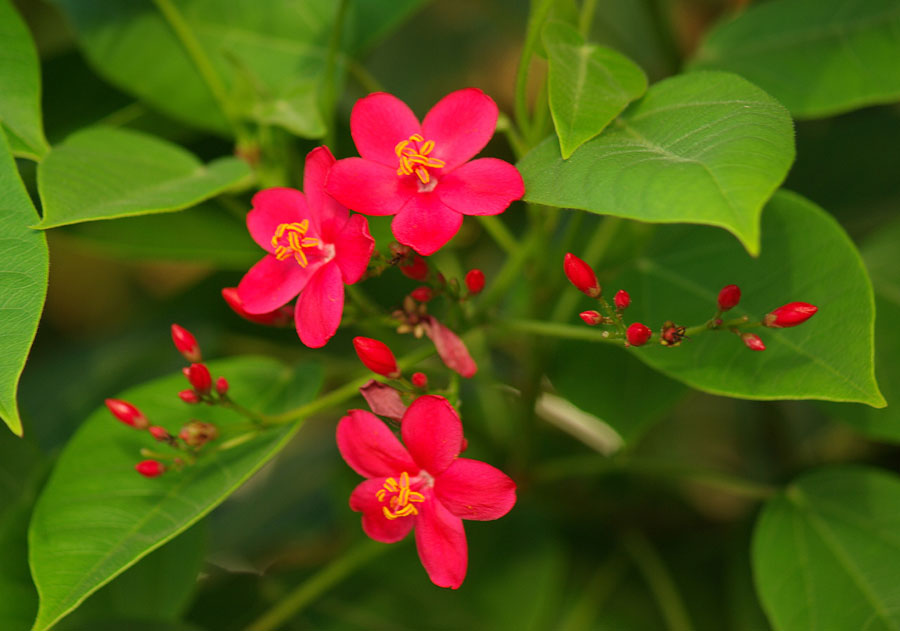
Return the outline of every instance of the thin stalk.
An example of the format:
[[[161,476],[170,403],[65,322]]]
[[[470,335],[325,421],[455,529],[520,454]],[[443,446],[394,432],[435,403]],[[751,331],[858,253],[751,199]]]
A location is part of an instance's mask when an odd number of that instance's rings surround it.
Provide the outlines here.
[[[625,341],[619,334],[606,330],[600,330],[583,326],[535,320],[517,319],[504,319],[502,325],[504,329],[534,334],[548,337],[608,343],[624,346]]]
[[[324,82],[321,105],[323,110],[322,114],[326,129],[324,140],[325,146],[335,147],[335,112],[336,100],[335,67],[341,44],[341,37],[347,12],[347,0],[340,0],[329,41],[324,74]]]
[[[625,534],[622,542],[624,548],[645,580],[659,607],[667,626],[670,631],[692,631],[693,627],[682,599],[677,589],[675,582],[658,553],[647,538],[643,534],[636,531],[632,531]]]
[[[135,102],[121,108],[109,114],[97,121],[97,125],[116,127],[122,127],[136,120],[145,114],[147,110],[142,104]]]
[[[578,30],[582,37],[586,39],[588,38],[592,24],[597,2],[594,0],[584,0],[579,17],[578,24]]]
[[[517,239],[502,221],[497,216],[489,215],[487,216],[478,216],[479,221],[485,230],[504,251],[508,254],[512,254],[519,246]]]
[[[495,131],[505,134],[512,150],[517,160],[522,158],[527,152],[529,148],[517,130],[511,119],[504,113],[500,111]]]
[[[559,624],[558,631],[576,631],[592,629],[596,623],[597,615],[623,577],[627,568],[627,560],[622,551],[617,549],[602,563],[597,571],[583,590],[580,596]]]
[[[535,0],[526,30],[526,35],[516,76],[515,101],[514,108],[515,120],[519,129],[527,136],[530,129],[529,116],[527,101],[528,73],[531,59],[537,47],[542,27],[555,0]]]
[[[344,56],[343,58],[350,76],[368,93],[385,91],[384,88],[376,78],[359,62],[353,58]]]
[[[383,310],[357,285],[346,285],[345,290],[352,300],[361,310],[367,314],[376,316],[381,314]]]

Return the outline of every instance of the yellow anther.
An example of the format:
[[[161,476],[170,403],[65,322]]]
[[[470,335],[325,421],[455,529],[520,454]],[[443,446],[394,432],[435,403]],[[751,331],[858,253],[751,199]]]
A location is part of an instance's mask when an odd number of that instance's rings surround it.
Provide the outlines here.
[[[303,249],[319,247],[320,243],[319,239],[305,236],[309,226],[309,221],[305,219],[300,222],[278,224],[271,241],[277,259],[283,261],[293,256],[298,264],[302,267],[306,267],[309,261]],[[287,243],[283,243],[286,237]]]
[[[390,520],[411,515],[417,515],[418,511],[413,503],[423,503],[425,499],[424,494],[411,490],[409,475],[405,471],[401,474],[399,482],[392,477],[386,479],[382,488],[376,492],[376,498],[379,502],[383,502],[388,498],[388,493],[395,494],[391,496],[386,505],[382,506],[382,510],[385,517]]]
[[[395,146],[395,152],[399,159],[399,166],[396,173],[401,176],[415,174],[423,184],[429,184],[431,177],[428,168],[443,168],[446,163],[440,159],[428,157],[435,147],[435,143],[431,140],[423,142],[424,138],[417,133],[412,135],[407,139],[400,142]]]

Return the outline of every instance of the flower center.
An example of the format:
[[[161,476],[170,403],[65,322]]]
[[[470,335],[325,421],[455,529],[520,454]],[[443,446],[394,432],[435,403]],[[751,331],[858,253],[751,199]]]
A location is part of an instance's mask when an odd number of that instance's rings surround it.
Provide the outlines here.
[[[381,488],[376,493],[376,499],[380,502],[385,503],[382,508],[385,517],[390,520],[411,515],[417,515],[418,511],[413,504],[424,502],[424,495],[409,488],[410,481],[408,473],[404,471],[400,476],[399,482],[393,477],[388,477]]]
[[[428,168],[441,168],[445,166],[445,161],[428,156],[434,149],[434,141],[427,141],[419,134],[413,134],[409,138],[398,143],[395,147],[395,152],[399,160],[399,167],[396,173],[401,176],[415,174],[423,185],[427,185],[432,181]]]
[[[310,223],[305,219],[298,223],[283,223],[278,226],[271,240],[272,245],[275,250],[275,256],[281,262],[293,256],[298,264],[305,268],[309,263],[304,248],[318,248],[321,244],[320,239],[305,236]]]

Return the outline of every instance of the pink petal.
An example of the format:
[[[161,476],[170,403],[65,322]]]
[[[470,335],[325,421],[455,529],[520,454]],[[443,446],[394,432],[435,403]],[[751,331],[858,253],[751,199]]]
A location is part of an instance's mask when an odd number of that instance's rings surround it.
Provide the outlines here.
[[[462,339],[451,330],[444,326],[432,316],[428,315],[422,318],[422,322],[425,333],[433,342],[440,357],[447,367],[455,371],[465,378],[471,378],[477,373],[477,367]]]
[[[267,255],[251,268],[238,285],[238,295],[246,312],[252,314],[266,314],[275,310],[289,301],[302,291],[321,264],[313,261],[306,268],[302,267],[292,258],[282,261],[277,260],[274,255]]]
[[[484,462],[458,457],[435,481],[434,490],[436,496],[447,509],[455,515],[463,519],[478,520],[493,520],[502,517],[513,507],[516,501],[516,485],[511,478],[498,469]]]
[[[339,266],[330,261],[321,267],[320,271],[313,276],[299,297],[295,312],[295,322],[301,342],[312,349],[324,346],[337,330],[341,320],[344,298],[344,287]]]
[[[425,491],[426,500],[419,505],[419,514],[416,520],[415,536],[419,557],[432,582],[437,586],[457,589],[464,580],[467,568],[467,543],[462,521],[445,508],[434,496],[432,491]]]
[[[355,211],[369,215],[394,215],[418,192],[412,178],[402,178],[397,175],[396,168],[386,166],[359,158],[349,158],[336,162],[329,173],[326,185],[326,191],[342,204]]]
[[[304,172],[304,190],[311,215],[316,218],[318,233],[325,243],[334,243],[337,234],[347,221],[349,217],[349,211],[325,192],[325,185],[328,173],[335,160],[328,147],[321,146],[312,150],[306,157]]]
[[[373,379],[368,381],[365,385],[360,388],[360,392],[374,414],[399,421],[405,413],[408,407],[404,404],[399,391],[386,384],[377,381]]]
[[[404,471],[415,475],[419,470],[402,444],[384,423],[370,412],[362,410],[351,410],[339,421],[336,433],[338,447],[342,457],[352,469],[361,475],[370,478],[375,478],[398,475]]]
[[[520,198],[524,193],[524,184],[521,176],[516,167],[509,163],[493,158],[483,158],[466,163],[441,179],[435,191],[443,203],[460,213],[470,215],[494,215],[504,212],[511,202]]]
[[[362,527],[365,533],[374,540],[384,543],[392,543],[402,540],[410,531],[416,523],[416,516],[409,516],[392,519],[385,517],[382,508],[382,503],[378,501],[376,494],[382,487],[386,477],[368,479],[357,485],[350,497],[349,503],[352,510],[363,513],[362,520]]]
[[[460,452],[463,435],[462,424],[456,411],[444,397],[433,395],[425,395],[416,399],[409,407],[401,422],[401,435],[409,453],[417,465],[433,476],[437,476],[447,469]]]
[[[298,222],[310,216],[306,200],[302,192],[288,188],[269,188],[256,193],[252,199],[252,209],[247,216],[247,223],[248,229],[253,239],[268,252],[273,253],[274,249],[271,242],[277,228],[280,224]]]
[[[395,96],[385,93],[374,93],[357,101],[351,113],[350,124],[352,136],[361,157],[396,169],[399,163],[394,149],[398,143],[421,131],[418,119],[409,107]]]
[[[347,284],[355,284],[365,272],[375,247],[375,241],[369,232],[367,219],[361,215],[354,214],[345,224],[342,230],[337,235],[334,243],[336,250],[335,260],[341,271],[343,282]]]
[[[429,111],[422,124],[422,134],[426,140],[434,141],[435,145],[431,157],[443,160],[446,164],[442,172],[447,173],[474,156],[483,149],[493,135],[498,117],[498,108],[495,102],[480,90],[473,88],[469,88],[449,93]]]
[[[458,232],[463,220],[462,215],[444,205],[434,193],[421,193],[412,197],[392,221],[392,230],[395,237],[401,243],[411,247],[423,256],[431,255],[448,242]]]

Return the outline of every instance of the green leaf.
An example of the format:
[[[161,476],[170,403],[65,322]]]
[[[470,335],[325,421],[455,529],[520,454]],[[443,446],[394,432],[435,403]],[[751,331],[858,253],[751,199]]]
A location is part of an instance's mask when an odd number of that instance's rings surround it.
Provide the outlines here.
[[[757,84],[782,102],[798,118],[822,117],[877,103],[890,103],[900,99],[900,5],[894,0],[781,0],[752,6],[732,20],[727,21],[712,30],[698,50],[691,68],[727,70],[738,73]]]
[[[47,290],[49,257],[45,235],[28,227],[38,218],[17,170],[4,134],[0,130],[0,297],[0,335],[3,351],[0,355],[0,417],[13,432],[21,436],[23,432],[16,395],[18,383],[40,319]]]
[[[794,157],[793,131],[790,116],[775,100],[742,78],[725,73],[695,73],[665,80],[652,86],[643,99],[634,104],[602,134],[581,146],[568,161],[561,158],[556,138],[546,139],[520,161],[519,166],[526,184],[526,201],[561,207],[568,207],[644,221],[670,223],[690,222],[722,227],[735,234],[753,256],[759,253],[759,217],[763,206],[784,178]]]
[[[819,312],[801,327],[782,329],[751,329],[764,340],[766,351],[750,351],[728,331],[706,331],[672,349],[659,345],[657,332],[652,343],[632,351],[649,365],[686,384],[711,393],[750,399],[815,399],[862,402],[879,408],[886,405],[874,378],[873,345],[874,309],[871,285],[856,248],[838,224],[820,208],[796,194],[780,190],[769,203],[763,217],[762,255],[753,260],[724,234],[704,228],[687,227],[659,229],[643,255],[637,258],[632,269],[615,280],[615,286],[631,290],[632,304],[627,314],[629,321],[639,321],[658,331],[665,319],[686,326],[701,325],[715,314],[717,292],[727,284],[739,284],[743,294],[740,304],[725,315],[731,319],[746,314],[753,320],[788,302],[803,301],[819,306]]]
[[[27,27],[9,0],[0,0],[0,42],[3,42],[0,58],[0,125],[6,133],[15,154],[37,160],[45,154],[48,148],[41,119],[40,96],[40,70],[37,52]]]
[[[548,83],[549,87],[549,103],[563,158],[567,160],[578,147],[601,132],[631,101],[641,96],[647,90],[647,79],[642,69],[625,56],[609,48],[586,43],[575,29],[563,22],[550,22],[543,31],[543,41],[549,57]]]
[[[879,469],[846,466],[823,469],[803,476],[767,503],[756,525],[752,550],[756,586],[766,612],[776,631],[828,630],[833,631],[894,631],[900,628],[900,604],[896,573],[900,558],[900,478]]]
[[[34,510],[29,536],[32,573],[41,598],[35,631],[48,629],[101,586],[203,517],[237,488],[283,447],[300,426],[299,422],[263,432],[250,441],[224,451],[206,453],[195,465],[148,480],[133,471],[144,447],[160,449],[148,435],[117,422],[103,406],[95,411],[66,446]],[[213,375],[225,375],[231,384],[230,395],[242,405],[271,413],[289,409],[314,398],[322,379],[318,365],[303,364],[293,371],[270,359],[247,357],[208,363]],[[174,434],[189,417],[214,422],[227,431],[228,424],[247,422],[230,410],[204,406],[187,408],[175,394],[184,386],[184,377],[177,373],[131,389],[118,396],[137,405],[153,423],[163,426]]]
[[[36,227],[44,229],[85,221],[114,218],[177,210],[191,206],[220,193],[239,182],[250,174],[248,165],[235,157],[220,158],[205,166],[191,154],[177,145],[134,131],[104,127],[94,127],[77,132],[52,149],[38,166],[38,188],[43,208],[43,219]]]

